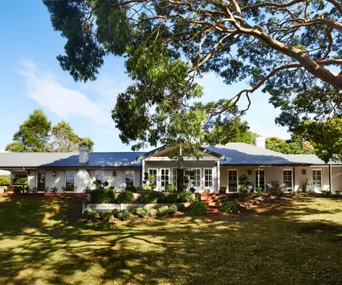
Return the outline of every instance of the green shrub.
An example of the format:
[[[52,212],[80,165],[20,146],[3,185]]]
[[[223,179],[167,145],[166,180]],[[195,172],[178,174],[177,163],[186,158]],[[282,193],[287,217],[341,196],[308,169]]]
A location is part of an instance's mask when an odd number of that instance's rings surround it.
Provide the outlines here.
[[[176,189],[175,185],[171,184],[167,184],[166,188],[166,192],[174,192]]]
[[[259,187],[256,188],[256,192],[258,193],[259,197],[263,191],[263,188],[259,186]]]
[[[89,194],[92,190],[88,187],[85,188],[85,193],[88,193]]]
[[[178,195],[180,194],[176,193],[172,193],[170,194],[161,196],[158,200],[159,203],[177,203],[178,201]]]
[[[125,191],[121,192],[118,196],[116,200],[116,202],[122,204],[120,203],[126,204],[133,203],[135,199],[134,200],[134,196],[133,192],[128,191]]]
[[[150,212],[149,208],[143,207],[145,208],[140,208],[142,207],[136,209],[136,214],[140,217],[145,218],[149,217],[150,213]]]
[[[192,193],[195,193],[196,189],[192,187],[188,190]]]
[[[191,216],[206,216],[207,214],[207,207],[203,202],[197,201],[191,204],[188,209],[188,214]]]
[[[171,205],[169,208],[168,214],[169,213],[170,215],[174,215],[177,211],[178,209],[176,205]]]
[[[114,219],[114,215],[110,212],[104,212],[100,214],[101,218],[104,222],[107,222],[111,220],[112,219]]]
[[[194,193],[190,192],[183,192],[179,193],[178,197],[178,201],[176,202],[181,203],[185,203],[192,202],[196,200],[196,195]]]
[[[95,189],[97,190],[93,190],[89,193],[90,195],[90,202],[93,203],[115,203],[115,191],[111,189]]]
[[[131,185],[127,185],[125,189],[126,193],[127,191],[132,192],[136,192],[137,190],[135,186]]]
[[[136,201],[136,203],[141,204],[153,204],[158,202],[160,198],[164,196],[163,194],[157,191],[150,191],[142,193],[141,194]]]
[[[134,207],[133,207],[128,210],[128,211],[134,215],[137,213],[138,212],[136,212],[138,208]]]
[[[100,219],[101,217],[99,213],[95,210],[88,209],[84,212],[84,216],[88,219],[94,220],[95,219]]]
[[[159,216],[167,216],[169,213],[169,208],[168,206],[164,206],[160,208],[159,207],[157,214]]]
[[[126,210],[123,210],[119,212],[118,217],[120,220],[124,221],[131,220],[133,218],[133,214]]]
[[[117,218],[120,211],[117,209],[113,209],[111,212],[112,215]]]
[[[223,212],[229,213],[236,214],[240,212],[240,203],[237,201],[233,202],[226,200],[227,201],[223,201],[220,207],[220,211]]]
[[[149,215],[152,216],[156,216],[158,212],[158,210],[152,208],[152,209],[149,210]]]
[[[138,191],[144,191],[144,190],[143,186],[137,186],[136,189]]]
[[[179,211],[184,212],[186,209],[185,205],[183,203],[179,203],[176,205]]]
[[[226,192],[226,187],[220,187],[219,192],[219,194],[225,194]]]

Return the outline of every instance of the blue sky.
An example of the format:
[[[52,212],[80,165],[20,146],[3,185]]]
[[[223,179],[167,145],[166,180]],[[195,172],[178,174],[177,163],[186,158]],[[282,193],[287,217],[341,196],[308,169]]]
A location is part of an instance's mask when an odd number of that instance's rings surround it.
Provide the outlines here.
[[[53,124],[63,120],[69,121],[76,133],[81,136],[87,136],[93,139],[95,143],[95,151],[119,151],[130,150],[130,146],[123,145],[118,137],[118,133],[111,118],[111,111],[115,104],[117,94],[124,91],[130,82],[125,72],[123,59],[111,56],[106,59],[97,81],[85,84],[81,83],[75,83],[68,73],[61,70],[56,56],[62,53],[65,41],[58,33],[53,31],[48,12],[41,0],[13,0],[9,1],[3,1],[0,13],[0,30],[1,40],[0,51],[1,63],[0,67],[1,105],[1,114],[0,151],[3,151],[6,145],[11,142],[13,134],[34,109],[41,108],[47,115]],[[256,91],[252,96],[252,107],[244,118],[249,123],[251,130],[262,136],[278,136],[284,138],[290,138],[285,128],[275,126],[274,119],[279,112],[268,104],[268,95]],[[241,84],[230,86],[225,85],[221,79],[212,74],[208,74],[198,81],[204,88],[203,101],[207,101],[235,95],[245,85]]]

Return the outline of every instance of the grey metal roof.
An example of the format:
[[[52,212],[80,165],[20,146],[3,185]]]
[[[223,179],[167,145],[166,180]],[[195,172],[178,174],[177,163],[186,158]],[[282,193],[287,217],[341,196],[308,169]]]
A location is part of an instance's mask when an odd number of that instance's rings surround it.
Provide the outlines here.
[[[83,166],[79,164],[79,153],[0,153],[0,168],[10,168],[25,167],[29,168],[44,167],[77,167],[81,166],[92,167],[140,167],[142,163],[137,161],[137,157],[144,153],[141,152],[96,152],[92,153],[89,153],[89,162]]]
[[[217,153],[223,154],[226,158],[225,160],[221,160],[221,165],[305,165],[311,163],[304,160],[296,160],[292,159],[289,155],[284,154],[252,145],[244,143],[229,143],[226,145],[218,145],[214,147],[209,147],[209,149]]]
[[[323,165],[327,164],[326,163],[315,155],[313,154],[289,154],[290,159],[294,161],[305,161],[312,164]],[[330,160],[328,164],[342,164],[340,161],[336,161]]]

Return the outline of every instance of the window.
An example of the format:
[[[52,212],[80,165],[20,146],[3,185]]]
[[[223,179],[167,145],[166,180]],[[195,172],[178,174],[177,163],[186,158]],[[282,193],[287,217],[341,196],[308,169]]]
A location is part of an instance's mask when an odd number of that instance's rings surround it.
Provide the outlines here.
[[[150,182],[152,183],[156,183],[157,179],[157,169],[149,169],[149,176],[153,176],[155,178]]]
[[[169,184],[169,169],[163,169],[163,168],[159,171],[161,171],[161,187],[166,187],[167,184]]]
[[[97,171],[95,171],[95,176],[96,180],[101,180],[99,181],[104,182],[104,172],[101,170]]]
[[[314,170],[312,171],[313,177],[313,186],[314,190],[321,190],[322,182],[322,171],[320,170]]]
[[[286,185],[286,187],[292,187],[293,183],[292,185],[292,170],[283,170],[283,183],[287,184]]]
[[[192,186],[195,187],[200,187],[201,185],[201,169],[192,169],[193,175]]]
[[[204,169],[205,187],[211,187],[213,186],[213,182],[212,169]]]
[[[130,185],[130,186],[134,186],[134,171],[126,171],[125,174],[125,182],[127,186]]]
[[[69,190],[75,189],[74,188],[75,172],[73,171],[66,171],[66,188]]]
[[[45,191],[45,185],[46,177],[45,172],[41,171],[39,171],[38,174],[37,189],[39,191]]]

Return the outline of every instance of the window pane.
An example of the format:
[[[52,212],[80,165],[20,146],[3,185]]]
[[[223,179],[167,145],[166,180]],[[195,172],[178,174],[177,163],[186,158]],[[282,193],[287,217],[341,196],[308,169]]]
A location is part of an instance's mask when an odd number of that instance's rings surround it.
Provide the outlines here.
[[[66,187],[68,187],[73,188],[74,186],[74,180],[75,172],[73,171],[67,171],[66,174]]]
[[[149,176],[153,176],[155,178],[150,182],[152,183],[156,183],[157,177],[157,169],[149,169]]]
[[[193,172],[194,174],[192,184],[195,187],[200,187],[201,185],[201,173],[200,169],[194,169]]]
[[[286,187],[292,187],[292,171],[290,170],[283,170],[283,181],[286,185]]]
[[[161,169],[161,186],[164,187],[168,184],[169,184],[169,169]]]

